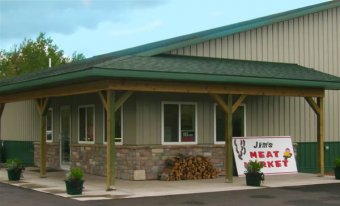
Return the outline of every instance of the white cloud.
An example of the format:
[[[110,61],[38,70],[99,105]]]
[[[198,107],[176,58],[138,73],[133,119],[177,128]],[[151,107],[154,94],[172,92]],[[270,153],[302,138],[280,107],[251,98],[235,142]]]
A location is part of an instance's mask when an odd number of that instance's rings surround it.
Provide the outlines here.
[[[91,6],[92,2],[92,0],[82,0],[83,5],[88,8]]]
[[[153,21],[148,23],[144,25],[139,26],[132,28],[123,28],[115,27],[113,31],[109,32],[109,35],[112,36],[116,37],[123,36],[134,35],[136,34],[148,32],[160,27],[164,24],[163,23],[161,20],[155,20]]]
[[[0,0],[0,26],[1,30],[0,35],[0,39],[20,38],[24,38],[28,36],[36,35],[41,32],[50,33],[55,33],[70,34],[76,31],[77,28],[82,27],[92,29],[97,27],[100,22],[105,22],[105,21],[114,23],[120,21],[131,21],[129,13],[139,10],[143,10],[155,8],[157,6],[166,4],[169,0],[120,0],[118,1],[110,0],[42,0]]]

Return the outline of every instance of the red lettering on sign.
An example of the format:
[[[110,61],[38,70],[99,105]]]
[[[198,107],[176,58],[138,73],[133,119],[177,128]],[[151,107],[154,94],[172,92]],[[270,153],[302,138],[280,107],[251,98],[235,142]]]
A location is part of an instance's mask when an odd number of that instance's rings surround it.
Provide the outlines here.
[[[262,167],[267,167],[266,162],[264,161],[260,161],[260,163],[264,166]]]
[[[263,151],[260,151],[258,152],[259,158],[265,158],[264,152]]]
[[[257,158],[257,153],[255,152],[250,152],[250,158]]]
[[[277,167],[281,167],[281,160],[276,160],[275,163],[276,168]]]
[[[269,168],[274,167],[274,165],[273,161],[268,161],[267,164]]]
[[[282,160],[283,163],[285,167],[288,167],[288,160]]]
[[[268,158],[273,157],[272,152],[271,151],[267,151],[267,153],[266,157]]]
[[[274,152],[275,157],[279,157],[279,151],[273,151],[273,154]]]

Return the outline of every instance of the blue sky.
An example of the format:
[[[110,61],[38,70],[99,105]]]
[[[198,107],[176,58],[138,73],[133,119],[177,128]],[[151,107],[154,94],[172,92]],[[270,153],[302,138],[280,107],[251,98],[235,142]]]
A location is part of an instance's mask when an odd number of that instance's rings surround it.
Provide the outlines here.
[[[87,57],[119,50],[152,42],[222,26],[293,9],[324,2],[326,0],[0,0],[0,49],[9,49],[15,44],[19,44],[25,38],[36,38],[40,32],[44,32],[53,39],[55,44],[65,51],[65,55],[70,55],[75,51],[82,53]]]

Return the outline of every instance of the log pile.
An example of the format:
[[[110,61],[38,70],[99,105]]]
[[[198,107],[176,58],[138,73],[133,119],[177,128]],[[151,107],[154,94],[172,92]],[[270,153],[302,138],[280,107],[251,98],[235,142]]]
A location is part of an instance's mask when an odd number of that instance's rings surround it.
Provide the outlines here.
[[[160,177],[161,180],[170,181],[185,180],[208,179],[216,178],[219,174],[219,171],[214,167],[209,158],[202,156],[190,156],[178,155],[178,156],[165,160],[165,167]]]

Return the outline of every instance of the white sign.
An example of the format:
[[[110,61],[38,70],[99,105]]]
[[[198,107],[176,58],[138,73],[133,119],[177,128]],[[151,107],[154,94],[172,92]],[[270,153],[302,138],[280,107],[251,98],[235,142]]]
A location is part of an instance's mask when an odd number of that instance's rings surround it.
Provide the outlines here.
[[[276,136],[272,137],[233,137],[233,149],[237,170],[239,176],[244,176],[245,168],[245,164],[250,160],[256,160],[263,163],[264,167],[261,171],[265,174],[278,174],[297,173],[297,169],[295,157],[291,139],[291,137],[284,136],[280,137]]]

